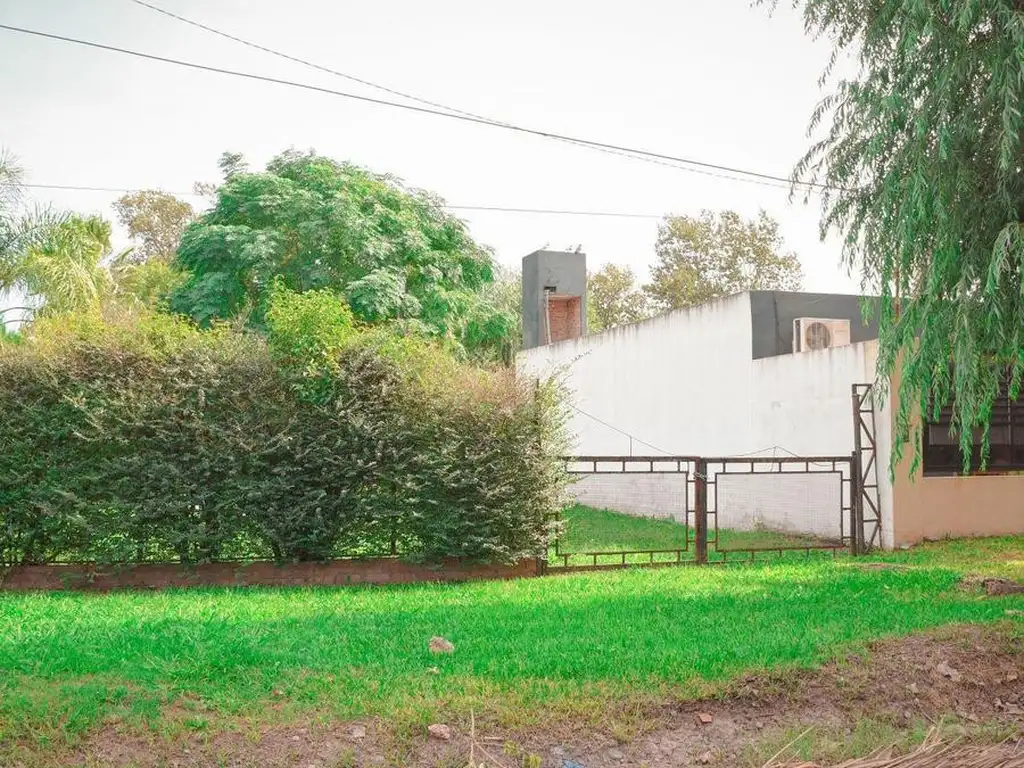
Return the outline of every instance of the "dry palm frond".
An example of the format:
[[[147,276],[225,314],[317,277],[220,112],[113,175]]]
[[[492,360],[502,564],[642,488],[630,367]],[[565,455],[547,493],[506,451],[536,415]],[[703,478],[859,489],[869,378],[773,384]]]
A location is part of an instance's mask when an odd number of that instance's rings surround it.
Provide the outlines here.
[[[894,747],[886,747],[867,757],[847,761],[834,768],[1024,768],[1024,741],[1006,742],[998,745],[980,746],[965,746],[954,742],[944,742],[938,731],[933,729],[917,749],[905,755],[896,755]],[[766,764],[763,768],[819,768],[818,764],[787,759],[778,755]]]

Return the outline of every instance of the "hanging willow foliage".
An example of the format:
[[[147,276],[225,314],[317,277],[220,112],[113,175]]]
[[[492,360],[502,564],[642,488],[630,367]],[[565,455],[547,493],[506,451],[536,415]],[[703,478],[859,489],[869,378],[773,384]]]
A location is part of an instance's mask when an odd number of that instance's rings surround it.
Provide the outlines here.
[[[812,115],[809,134],[817,139],[794,170],[794,179],[827,185],[822,191],[822,235],[833,229],[844,236],[844,262],[861,271],[866,285],[879,292],[880,348],[878,370],[880,380],[899,377],[899,405],[895,416],[894,468],[912,434],[914,409],[933,414],[952,402],[953,424],[968,463],[975,426],[984,428],[983,458],[988,457],[988,425],[999,386],[1009,372],[1011,397],[1019,393],[1024,365],[1024,190],[1021,97],[1024,92],[1024,0],[795,0],[809,34],[834,41],[833,57],[820,82],[834,86]],[[856,62],[856,75],[847,78],[836,75],[848,56]],[[915,439],[914,468],[920,461],[920,441]]]

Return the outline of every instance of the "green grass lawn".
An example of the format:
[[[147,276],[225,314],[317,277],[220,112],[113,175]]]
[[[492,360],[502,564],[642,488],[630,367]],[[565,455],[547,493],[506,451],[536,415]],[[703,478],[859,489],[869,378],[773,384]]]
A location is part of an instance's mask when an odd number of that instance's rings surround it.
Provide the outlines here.
[[[474,716],[516,726],[564,716],[601,717],[614,705],[694,695],[750,671],[813,665],[870,640],[956,622],[988,622],[1007,618],[1007,608],[1023,608],[1021,598],[991,599],[956,587],[965,571],[1024,577],[1024,536],[998,539],[944,542],[873,558],[910,567],[874,570],[850,558],[774,557],[752,566],[614,571],[508,582],[380,588],[302,589],[212,589],[103,594],[0,594],[0,764],[6,743],[59,744],[108,722],[138,727],[207,729],[238,717],[254,722],[315,717],[346,719],[380,716],[396,727]],[[574,506],[567,511],[562,550],[670,549],[686,546],[684,525]],[[721,532],[723,546],[794,546],[808,540],[764,532]],[[426,645],[433,635],[447,636],[457,647],[454,655],[431,656]]]
[[[917,566],[946,567],[961,571],[1014,579],[1024,582],[1024,536],[1005,536],[970,539],[962,539],[925,543],[905,551],[881,552],[872,555],[871,559]]]
[[[609,552],[631,550],[670,550],[687,548],[687,526],[672,520],[635,516],[577,505],[563,511],[564,530],[559,543],[560,553]],[[813,537],[762,530],[745,532],[719,529],[718,550],[734,550],[750,548],[789,547],[821,544]],[[576,554],[567,561],[569,565],[593,564],[594,558]],[[646,555],[627,556],[627,563],[650,562],[652,558]],[[621,563],[621,558],[610,556],[597,557],[597,564]],[[673,552],[653,556],[655,562],[677,560]],[[692,560],[694,556],[692,541],[688,551],[681,554],[682,560]],[[722,556],[711,546],[709,560],[719,560]],[[553,549],[549,559],[556,561]],[[695,537],[691,527],[689,537]]]
[[[386,717],[390,723],[423,724],[439,717],[468,718],[468,712],[515,726],[552,716],[598,714],[610,703],[636,697],[684,696],[752,670],[815,664],[868,640],[955,622],[986,622],[1004,619],[1008,608],[1022,606],[1019,598],[988,599],[957,588],[959,573],[947,568],[866,569],[849,559],[791,561],[727,568],[638,569],[516,581],[386,588],[296,589],[219,589],[117,594],[0,594],[0,741],[59,742],[112,719],[130,725],[163,724],[169,709],[186,715],[183,727],[205,728],[218,717],[279,718],[315,716],[333,718]],[[457,648],[451,656],[431,656],[426,645],[433,634],[448,637]]]

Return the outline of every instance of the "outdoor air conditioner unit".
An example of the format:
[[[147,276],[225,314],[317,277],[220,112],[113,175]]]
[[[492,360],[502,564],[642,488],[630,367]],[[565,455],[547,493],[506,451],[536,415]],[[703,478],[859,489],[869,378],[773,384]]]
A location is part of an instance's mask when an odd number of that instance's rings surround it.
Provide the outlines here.
[[[850,319],[797,318],[794,321],[793,352],[806,352],[851,344]]]

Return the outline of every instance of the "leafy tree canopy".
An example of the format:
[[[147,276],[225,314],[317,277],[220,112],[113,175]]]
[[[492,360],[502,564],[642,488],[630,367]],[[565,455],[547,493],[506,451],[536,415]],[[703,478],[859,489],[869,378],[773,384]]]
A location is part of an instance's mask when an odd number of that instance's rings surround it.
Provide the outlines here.
[[[148,307],[166,309],[169,296],[184,282],[186,276],[171,264],[159,259],[138,263],[129,258],[115,260],[109,267],[115,284],[116,299],[123,302],[133,303]]]
[[[900,375],[895,462],[910,435],[914,407],[926,413],[952,402],[966,462],[976,425],[987,428],[1001,379],[1010,371],[1012,396],[1018,394],[1024,367],[1024,120],[1020,111],[1024,84],[1024,2],[1020,0],[797,0],[809,33],[836,41],[833,63],[849,51],[858,57],[859,69],[854,77],[834,78],[828,70],[822,80],[835,86],[812,116],[811,131],[823,130],[795,171],[797,179],[824,183],[822,233],[832,228],[844,235],[846,263],[862,269],[866,285],[881,291],[879,376]]]
[[[629,267],[607,264],[588,278],[588,329],[591,333],[640,321],[650,316],[651,312],[650,302],[646,293],[637,286],[634,273]]]
[[[104,263],[117,257],[111,250],[111,224],[98,216],[70,215],[47,225],[43,231],[33,237],[20,249],[0,264],[0,292],[15,290],[24,294],[32,306],[37,307],[36,314],[96,310],[111,287],[111,276]]]
[[[656,243],[656,263],[652,269],[651,282],[644,289],[655,304],[663,310],[678,309],[703,303],[712,299],[748,290],[799,290],[802,282],[802,271],[796,254],[785,251],[777,222],[763,211],[754,220],[746,220],[734,211],[713,212],[704,210],[699,217],[667,216],[660,226]]]
[[[157,190],[142,190],[124,195],[113,204],[120,222],[127,230],[135,245],[130,257],[132,262],[142,262],[154,260],[169,262],[173,259],[186,226],[194,219],[195,213],[191,205],[167,193]]]
[[[217,191],[216,205],[185,230],[176,264],[190,275],[172,296],[171,309],[188,314],[201,323],[243,315],[256,327],[263,327],[272,282],[292,291],[328,290],[345,297],[357,320],[367,323],[409,321],[433,335],[453,339],[476,349],[498,346],[513,322],[487,301],[481,291],[494,279],[491,254],[472,240],[462,222],[446,213],[439,198],[422,191],[405,189],[397,180],[315,154],[289,151],[274,158],[263,173],[248,172],[240,155],[226,155],[221,164],[227,178]]]
[[[25,171],[14,155],[0,147],[0,298],[8,303],[24,304],[25,261],[31,248],[38,248],[49,236],[56,225],[64,221],[66,217],[44,208],[30,209],[23,200]],[[19,306],[0,307],[0,327],[6,331],[6,324],[17,318],[25,317],[25,307]]]

